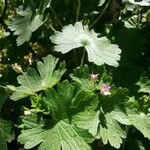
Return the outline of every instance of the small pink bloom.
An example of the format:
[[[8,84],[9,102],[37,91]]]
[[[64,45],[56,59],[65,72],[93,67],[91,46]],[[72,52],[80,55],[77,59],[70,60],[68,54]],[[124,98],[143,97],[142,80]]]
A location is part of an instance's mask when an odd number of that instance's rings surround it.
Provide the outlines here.
[[[92,74],[94,73],[90,74],[91,80],[91,81],[96,82],[98,79],[98,75],[100,74]]]
[[[103,84],[101,90],[101,92],[105,95],[107,95],[105,96],[112,94],[110,92],[111,86],[107,85],[108,84]]]

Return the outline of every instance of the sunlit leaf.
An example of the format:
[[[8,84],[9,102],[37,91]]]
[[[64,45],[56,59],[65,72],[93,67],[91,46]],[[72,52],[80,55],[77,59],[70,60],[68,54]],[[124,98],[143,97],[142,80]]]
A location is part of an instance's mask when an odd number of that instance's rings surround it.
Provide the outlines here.
[[[55,35],[52,35],[50,38],[52,42],[56,44],[56,45],[54,48],[55,51],[59,52],[66,53],[76,48],[83,47],[86,49],[88,56],[88,60],[89,62],[93,62],[97,65],[102,65],[105,63],[111,66],[115,66],[115,67],[119,66],[119,65],[118,61],[120,60],[120,56],[121,50],[116,44],[112,44],[106,37],[102,37],[98,38],[98,34],[93,30],[89,30],[89,27],[82,24],[82,22],[76,22],[74,26],[71,24],[67,26],[65,26],[62,30],[62,32],[59,31],[55,32]]]
[[[82,137],[80,137],[76,131],[73,126],[63,121],[60,121],[53,126],[45,126],[41,124],[40,126],[40,124],[36,127],[30,129],[24,130],[22,130],[22,132],[18,139],[19,142],[26,145],[24,145],[26,149],[30,149],[38,145],[39,145],[38,150],[50,150],[48,149],[55,150],[74,150],[78,149],[83,150],[90,150],[90,148],[86,143]]]
[[[43,63],[39,61],[37,64],[38,72],[34,69],[32,68],[28,68],[26,73],[25,71],[23,74],[23,75],[18,76],[18,83],[21,85],[15,89],[17,90],[12,94],[11,99],[16,100],[18,100],[26,97],[30,95],[34,95],[37,92],[42,90],[46,90],[47,88],[51,88],[56,84],[58,83],[65,71],[64,64],[61,64],[58,68],[58,70],[55,70],[56,66],[58,62],[58,59],[55,58],[51,55],[46,56],[48,57],[43,58]]]
[[[137,83],[138,86],[140,86],[139,92],[145,93],[149,93],[150,95],[150,79],[147,77],[141,77],[141,78]]]

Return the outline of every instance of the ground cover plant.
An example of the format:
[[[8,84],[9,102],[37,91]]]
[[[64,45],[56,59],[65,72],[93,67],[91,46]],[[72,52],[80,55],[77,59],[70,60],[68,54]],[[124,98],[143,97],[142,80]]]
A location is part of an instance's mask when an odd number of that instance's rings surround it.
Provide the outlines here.
[[[0,0],[0,101],[0,150],[106,150],[150,150],[150,0],[38,0]]]

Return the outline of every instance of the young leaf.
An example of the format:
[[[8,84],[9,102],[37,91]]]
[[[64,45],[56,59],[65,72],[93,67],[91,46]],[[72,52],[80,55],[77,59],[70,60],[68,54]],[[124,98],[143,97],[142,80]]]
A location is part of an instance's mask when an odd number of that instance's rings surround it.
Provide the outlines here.
[[[141,77],[141,78],[137,83],[137,85],[141,86],[140,87],[139,92],[145,93],[149,93],[150,95],[150,79],[147,78],[149,77]]]
[[[76,149],[85,150],[90,150],[90,148],[85,142],[82,137],[80,137],[76,131],[73,126],[67,123],[62,120],[63,121],[59,121],[53,128],[47,128],[43,126],[45,125],[39,125],[38,127],[26,130],[23,130],[21,135],[19,136],[18,141],[23,144],[25,144],[25,149],[30,149],[34,147],[39,144],[38,150],[62,150],[78,150]]]
[[[86,65],[78,67],[77,68],[73,70],[75,71],[70,75],[70,76],[75,83],[79,86],[79,88],[85,91],[88,91],[93,92],[95,90],[100,90],[100,88],[103,84],[107,84],[109,85],[111,83],[112,79],[112,77],[106,73],[102,67],[101,68],[97,66],[97,67],[92,68],[92,69]]]
[[[124,140],[121,139],[126,137],[126,133],[122,127],[121,126],[118,120],[113,116],[115,111],[116,114],[119,114],[121,111],[121,113],[125,111],[125,103],[128,99],[127,98],[127,90],[125,89],[120,88],[110,95],[111,96],[106,97],[106,96],[101,97],[101,106],[100,111],[101,109],[100,118],[100,124],[99,133],[97,137],[97,138],[101,138],[104,144],[106,144],[109,142],[111,146],[116,147],[114,148],[119,148]]]
[[[10,142],[15,138],[12,127],[12,123],[9,121],[3,120],[5,119],[0,118],[0,144],[1,148],[0,149],[5,150],[7,150],[7,142]]]
[[[28,72],[23,73],[23,75],[18,76],[18,83],[21,85],[15,89],[17,90],[12,94],[11,99],[16,100],[18,100],[26,97],[30,95],[34,95],[37,92],[42,90],[46,90],[47,88],[51,88],[58,83],[65,71],[64,64],[60,65],[58,69],[59,70],[55,70],[56,66],[58,62],[58,59],[55,58],[51,55],[46,56],[48,57],[43,58],[43,63],[39,61],[37,64],[38,72],[36,72],[36,70],[32,68],[28,68],[27,71]]]
[[[113,120],[113,116],[111,114],[107,113],[107,114],[104,115],[106,116],[102,116],[102,113],[100,116],[100,122],[101,122],[100,124],[99,133],[98,137],[102,139],[103,143],[106,144],[109,142],[111,146],[115,147],[116,148],[120,148],[121,145],[123,141],[122,142],[122,138],[125,138],[126,137],[126,133],[120,125],[114,118]]]
[[[93,136],[94,138],[97,134],[97,133],[99,125],[100,122],[99,117],[100,112],[98,111],[90,110],[86,110],[82,112],[81,112],[74,116],[73,117],[73,124],[74,124],[78,127],[82,129],[85,129],[89,131],[89,134],[90,132]]]
[[[23,44],[24,42],[29,41],[32,34],[32,32],[36,31],[43,23],[43,16],[37,13],[37,15],[36,13],[32,19],[32,17],[33,13],[30,8],[28,8],[25,10],[22,9],[24,8],[20,8],[18,12],[19,17],[18,15],[15,19],[14,17],[14,19],[9,26],[9,29],[10,27],[11,31],[15,31],[14,34],[14,35],[18,35],[17,40],[17,45],[19,46]]]
[[[122,111],[115,109],[116,110],[111,113],[111,115],[112,115],[114,119],[123,124],[127,125],[131,125],[138,129],[143,135],[143,136],[148,138],[149,140],[150,138],[150,127],[149,129],[150,123],[150,114],[145,114],[144,112],[140,112],[135,106],[136,99],[135,101],[134,97],[131,97],[127,103],[126,103],[123,111]]]
[[[98,109],[97,111],[97,108],[99,104],[98,98],[97,95],[92,94],[94,95],[90,97],[92,98],[88,101],[87,102],[84,107],[83,111],[79,112],[78,113],[73,115],[72,118],[72,123],[79,128],[88,130],[88,131],[94,138],[97,134],[98,128],[100,122],[99,117],[100,113]]]
[[[147,114],[147,115],[141,112],[142,113],[138,113],[132,112],[131,114],[131,111],[129,115],[128,113],[129,119],[129,120],[133,126],[139,130],[144,136],[144,137],[148,137],[146,138],[150,139],[150,114]]]
[[[82,90],[87,91],[94,91],[95,87],[94,84],[95,83],[91,81],[90,78],[90,73],[89,69],[87,65],[86,64],[83,68],[82,66],[75,69],[74,68],[74,73],[69,76],[73,79],[71,80],[73,80],[77,83]]]
[[[57,89],[57,91],[53,89],[50,89],[45,92],[46,93],[46,97],[43,98],[44,103],[45,105],[45,109],[46,107],[47,111],[52,113],[53,118],[58,119],[60,119],[65,115],[69,108],[69,106],[75,95],[74,94],[75,90],[73,86],[71,84],[70,85],[68,81],[64,81],[63,83],[58,84]]]
[[[82,104],[82,108],[83,106],[84,108],[83,103],[85,103],[94,97],[92,93],[79,90],[78,90],[67,81],[65,81],[57,85],[57,91],[53,89],[47,90],[46,93],[46,97],[43,98],[44,104],[45,102],[45,107],[47,110],[47,111],[51,113],[53,118],[58,120],[63,118],[66,117],[71,116],[69,111],[72,109],[76,109],[81,107],[80,105]]]

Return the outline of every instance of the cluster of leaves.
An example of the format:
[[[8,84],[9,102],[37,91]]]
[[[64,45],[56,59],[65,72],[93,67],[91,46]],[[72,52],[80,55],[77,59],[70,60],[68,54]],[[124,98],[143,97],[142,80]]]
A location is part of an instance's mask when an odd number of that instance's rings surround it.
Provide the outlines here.
[[[0,19],[1,23],[0,42],[0,133],[0,145],[2,150],[17,149],[60,150],[93,150],[102,149],[106,150],[115,149],[129,149],[148,150],[150,146],[150,69],[148,64],[150,59],[149,46],[150,39],[149,32],[149,10],[150,2],[145,0],[139,2],[132,0],[126,0],[122,1],[114,0],[56,0],[58,1],[50,0],[20,0],[8,1],[0,1],[2,15]]]

